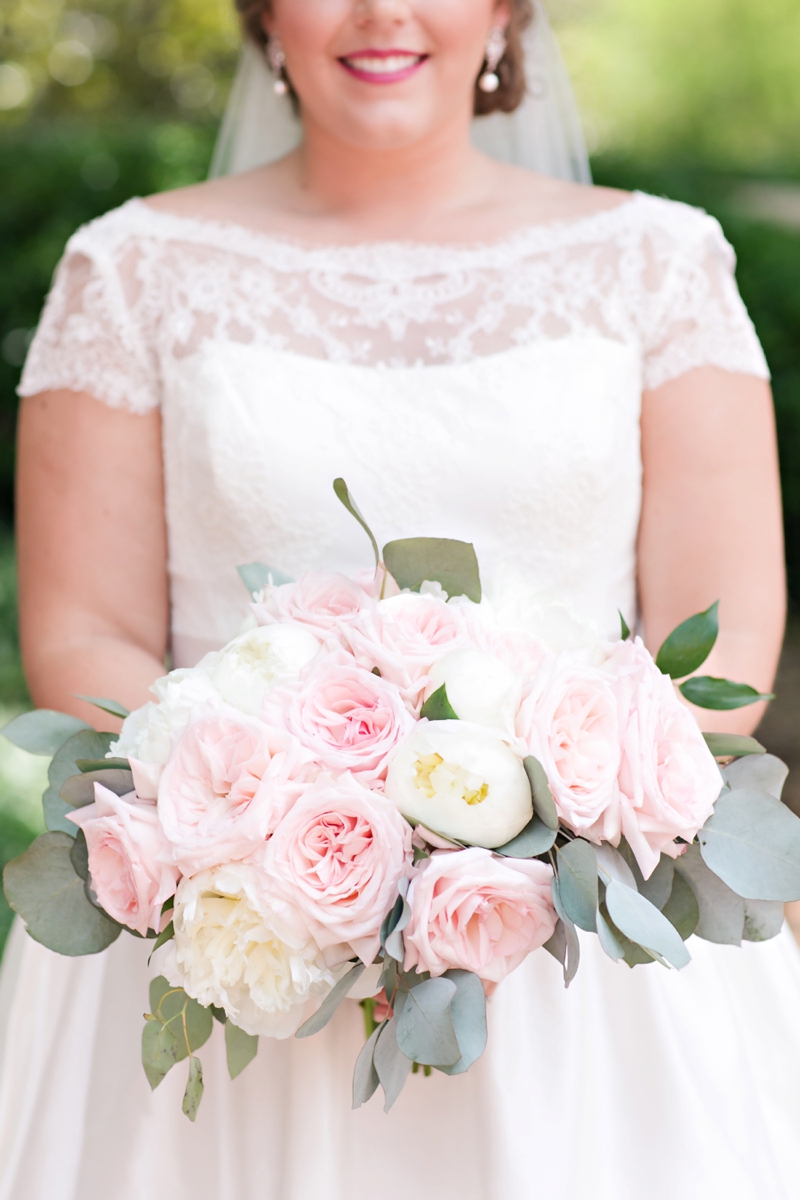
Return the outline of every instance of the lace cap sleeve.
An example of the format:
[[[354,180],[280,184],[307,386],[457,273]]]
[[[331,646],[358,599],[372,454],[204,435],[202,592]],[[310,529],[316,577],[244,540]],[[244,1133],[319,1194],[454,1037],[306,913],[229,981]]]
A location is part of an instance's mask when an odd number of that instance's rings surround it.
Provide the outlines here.
[[[110,406],[144,414],[158,406],[160,394],[158,365],[154,346],[144,327],[140,263],[141,253],[132,242],[121,239],[118,217],[125,210],[119,210],[80,229],[70,240],[58,268],[29,352],[18,391],[22,396],[55,389],[66,389],[88,393]]]
[[[660,201],[662,208],[660,228],[648,233],[644,285],[649,301],[642,308],[644,322],[644,387],[651,390],[695,368],[709,365],[766,379],[771,375],[756,332],[739,293],[735,278],[736,257],[718,222],[707,214],[684,205]]]

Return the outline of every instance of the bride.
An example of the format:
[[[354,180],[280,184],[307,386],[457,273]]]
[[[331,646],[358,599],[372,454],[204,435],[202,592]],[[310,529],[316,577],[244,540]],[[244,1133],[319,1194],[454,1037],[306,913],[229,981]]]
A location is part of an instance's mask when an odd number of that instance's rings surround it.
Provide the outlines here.
[[[263,164],[189,189],[128,203],[76,233],[63,259],[24,373],[19,453],[19,538],[22,632],[27,673],[35,703],[96,719],[74,693],[113,696],[130,707],[142,705],[169,652],[183,666],[232,637],[247,606],[235,566],[260,559],[294,576],[306,568],[355,571],[368,565],[366,540],[333,498],[331,479],[342,474],[383,538],[429,534],[473,541],[489,581],[515,576],[559,596],[614,637],[620,609],[654,648],[679,621],[721,598],[722,633],[709,670],[769,690],[781,641],[784,602],[779,489],[767,366],[733,280],[733,255],[714,219],[678,203],[591,187],[567,90],[542,9],[526,0],[240,0],[251,46],[219,151],[220,170]],[[800,963],[790,936],[740,950],[695,940],[686,971],[614,966],[588,938],[581,970],[568,993],[550,956],[533,954],[491,998],[489,1050],[468,1076],[413,1076],[389,1117],[376,1102],[351,1113],[348,1088],[361,1037],[361,1011],[349,1002],[314,1040],[264,1041],[250,1069],[231,1084],[217,1034],[205,1053],[207,1094],[195,1126],[184,1119],[177,1071],[152,1095],[139,1062],[140,1019],[147,1002],[147,944],[127,937],[93,959],[59,959],[15,927],[0,982],[0,1200],[424,1200],[583,1200],[788,1200],[800,1196]],[[714,727],[751,731],[758,709],[713,717]]]

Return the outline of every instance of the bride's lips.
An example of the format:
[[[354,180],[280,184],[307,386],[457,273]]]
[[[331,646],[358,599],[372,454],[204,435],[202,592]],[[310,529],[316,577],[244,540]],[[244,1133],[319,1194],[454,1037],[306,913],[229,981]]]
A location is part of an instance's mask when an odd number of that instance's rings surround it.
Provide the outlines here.
[[[366,49],[338,58],[341,65],[355,78],[369,83],[388,84],[399,82],[409,78],[419,70],[428,57],[426,54],[400,49]]]

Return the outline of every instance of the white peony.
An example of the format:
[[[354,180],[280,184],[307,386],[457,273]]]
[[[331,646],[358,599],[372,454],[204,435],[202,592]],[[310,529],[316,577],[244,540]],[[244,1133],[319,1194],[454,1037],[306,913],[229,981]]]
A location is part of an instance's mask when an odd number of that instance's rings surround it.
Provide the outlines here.
[[[495,730],[462,721],[422,721],[391,762],[384,792],[410,822],[421,824],[436,833],[468,844],[490,848],[501,846],[521,832],[533,816],[530,785],[521,761]]]
[[[337,980],[292,906],[264,895],[262,877],[255,866],[235,863],[182,880],[176,893],[174,918],[175,936],[163,969],[172,986],[181,986],[203,1005],[218,1005],[246,1033],[284,1039],[292,1036]]]
[[[238,637],[220,652],[206,658],[212,680],[227,703],[250,715],[258,715],[268,692],[276,685],[297,679],[303,669],[319,653],[320,641],[309,631],[296,624],[273,624],[248,631]]]
[[[565,651],[584,651],[592,661],[599,655],[598,663],[604,659],[603,640],[596,623],[583,618],[566,602],[544,589],[533,587],[510,571],[500,572],[493,586],[489,586],[487,602],[478,610],[485,620],[494,620],[498,629],[505,630],[512,629],[526,631],[555,655]]]
[[[494,655],[482,651],[465,649],[452,651],[434,664],[430,672],[430,684],[427,690],[428,697],[444,685],[450,705],[460,720],[502,729],[513,735],[516,715],[520,705],[524,681],[520,675]]]

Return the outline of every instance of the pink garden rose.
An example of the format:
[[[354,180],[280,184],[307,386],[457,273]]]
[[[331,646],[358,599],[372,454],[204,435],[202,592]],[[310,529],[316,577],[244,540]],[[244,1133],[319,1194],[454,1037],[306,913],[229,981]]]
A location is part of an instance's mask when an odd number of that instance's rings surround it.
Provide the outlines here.
[[[358,665],[345,651],[333,651],[313,665],[302,682],[276,690],[268,696],[264,710],[265,719],[284,728],[306,748],[320,766],[335,774],[350,771],[366,784],[375,784],[385,779],[389,757],[414,729],[416,722],[404,704],[397,686]]]
[[[337,627],[339,622],[350,620],[363,610],[375,605],[363,586],[341,574],[306,572],[295,582],[267,589],[263,601],[253,606],[259,624],[293,621],[309,627],[313,632],[323,636]]]
[[[290,735],[229,707],[220,711],[202,713],[190,724],[173,751],[159,782],[158,811],[164,832],[172,847],[173,858],[184,876],[231,861],[244,859],[261,845],[302,792],[312,775],[308,755]]]
[[[616,697],[608,673],[580,662],[573,655],[563,654],[544,663],[518,715],[517,732],[527,752],[539,760],[545,770],[561,820],[574,831],[618,844],[620,831],[617,778],[620,765],[620,729]]]
[[[399,879],[411,872],[411,829],[392,804],[379,793],[370,791],[348,775],[334,783],[322,777],[287,814],[268,843],[262,859],[266,885],[271,894],[279,894],[303,913],[313,937],[322,950],[345,943],[368,965],[378,952],[380,927],[397,896]]]
[[[414,967],[438,977],[450,969],[466,969],[488,982],[500,982],[532,952],[542,946],[553,934],[557,919],[552,900],[550,867],[536,860],[500,859],[487,850],[475,847],[455,852],[436,852],[422,865],[412,881],[408,895],[412,916],[404,934],[406,971]]]
[[[180,873],[170,863],[170,850],[160,825],[156,808],[153,804],[139,801],[135,793],[119,797],[96,782],[94,803],[68,814],[68,819],[83,829],[87,844],[91,882],[100,904],[113,919],[143,935],[150,929],[160,931],[161,911],[164,902],[174,895]]]
[[[356,619],[341,630],[342,638],[358,662],[368,670],[377,667],[383,678],[399,686],[405,702],[419,709],[432,665],[448,651],[471,646],[462,606],[449,604],[444,600],[431,594],[402,593],[378,604],[376,609],[362,612]]]
[[[645,878],[650,877],[662,852],[676,858],[683,848],[674,842],[677,836],[691,843],[712,812],[722,786],[721,774],[692,713],[677,695],[671,680],[660,672],[640,639],[620,644],[606,667],[613,675],[613,686],[619,708],[622,743],[622,756],[619,778],[621,829],[631,847]]]

